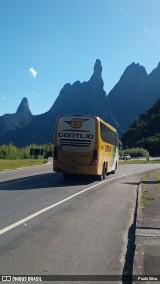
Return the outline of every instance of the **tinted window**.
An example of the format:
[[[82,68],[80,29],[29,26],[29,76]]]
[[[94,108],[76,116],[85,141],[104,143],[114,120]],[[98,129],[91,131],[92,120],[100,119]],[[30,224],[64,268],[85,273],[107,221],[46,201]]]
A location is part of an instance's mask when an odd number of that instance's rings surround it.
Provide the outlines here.
[[[118,146],[118,135],[108,127],[102,123],[100,121],[100,126],[101,138],[103,141],[108,143],[114,145]]]

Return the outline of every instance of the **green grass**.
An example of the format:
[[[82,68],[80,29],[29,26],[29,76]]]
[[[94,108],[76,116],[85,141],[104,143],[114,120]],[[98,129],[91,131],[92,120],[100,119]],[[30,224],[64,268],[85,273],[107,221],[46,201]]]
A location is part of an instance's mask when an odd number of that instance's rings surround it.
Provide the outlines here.
[[[150,161],[142,160],[120,160],[119,163],[120,165],[129,164],[147,164],[160,163],[160,160],[148,160]]]
[[[153,200],[154,200],[154,198],[150,196],[147,190],[144,191],[142,188],[142,191],[141,202],[142,208],[144,208],[146,204],[147,204]]]
[[[149,178],[151,171],[149,171],[147,172],[143,175],[141,186],[142,188],[141,204],[141,205],[143,209],[144,209],[146,205],[152,201],[153,200],[155,199],[149,194],[148,190],[144,190],[143,181],[145,181],[149,180]]]
[[[15,160],[6,160],[0,159],[0,171],[8,170],[13,169],[11,170],[23,167],[31,166],[40,165],[44,164],[46,161],[45,159],[31,159]]]

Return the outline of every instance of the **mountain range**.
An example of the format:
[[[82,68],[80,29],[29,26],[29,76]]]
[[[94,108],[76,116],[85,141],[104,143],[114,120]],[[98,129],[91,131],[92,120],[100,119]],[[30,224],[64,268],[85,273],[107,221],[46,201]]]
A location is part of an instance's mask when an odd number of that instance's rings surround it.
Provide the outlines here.
[[[118,131],[120,136],[126,131],[131,123],[142,113],[149,109],[160,95],[160,62],[158,65],[149,75],[142,65],[133,63],[126,68],[119,81],[107,95],[104,89],[104,83],[102,77],[102,67],[101,62],[98,58],[94,65],[93,73],[91,77],[88,81],[84,82],[77,81],[71,85],[70,83],[65,84],[49,111],[40,115],[32,115],[27,98],[23,98],[15,114],[6,114],[0,117],[0,145],[12,143],[17,146],[25,146],[32,143],[41,144],[49,143],[53,142],[54,129],[57,116],[61,114],[86,114],[95,115],[100,117],[115,127]]]

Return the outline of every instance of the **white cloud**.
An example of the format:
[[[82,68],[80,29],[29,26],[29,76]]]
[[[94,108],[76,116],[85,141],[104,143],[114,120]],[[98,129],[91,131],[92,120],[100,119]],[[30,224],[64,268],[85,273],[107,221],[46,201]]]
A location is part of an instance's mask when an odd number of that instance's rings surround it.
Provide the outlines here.
[[[33,77],[34,79],[37,75],[37,72],[32,66],[29,70],[29,71]]]
[[[144,27],[144,31],[147,32],[148,31],[147,27]]]
[[[39,98],[39,96],[33,89],[30,94],[30,95],[34,97]]]

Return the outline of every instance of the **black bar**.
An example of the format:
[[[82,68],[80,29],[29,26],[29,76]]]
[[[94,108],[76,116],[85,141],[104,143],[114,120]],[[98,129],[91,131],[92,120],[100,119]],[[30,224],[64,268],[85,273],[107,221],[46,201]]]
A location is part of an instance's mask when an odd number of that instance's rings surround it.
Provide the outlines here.
[[[13,281],[26,282],[31,281],[29,282],[34,282],[53,281],[64,281],[62,282],[69,281],[141,281],[160,281],[160,275],[0,275],[0,281],[7,283]]]

